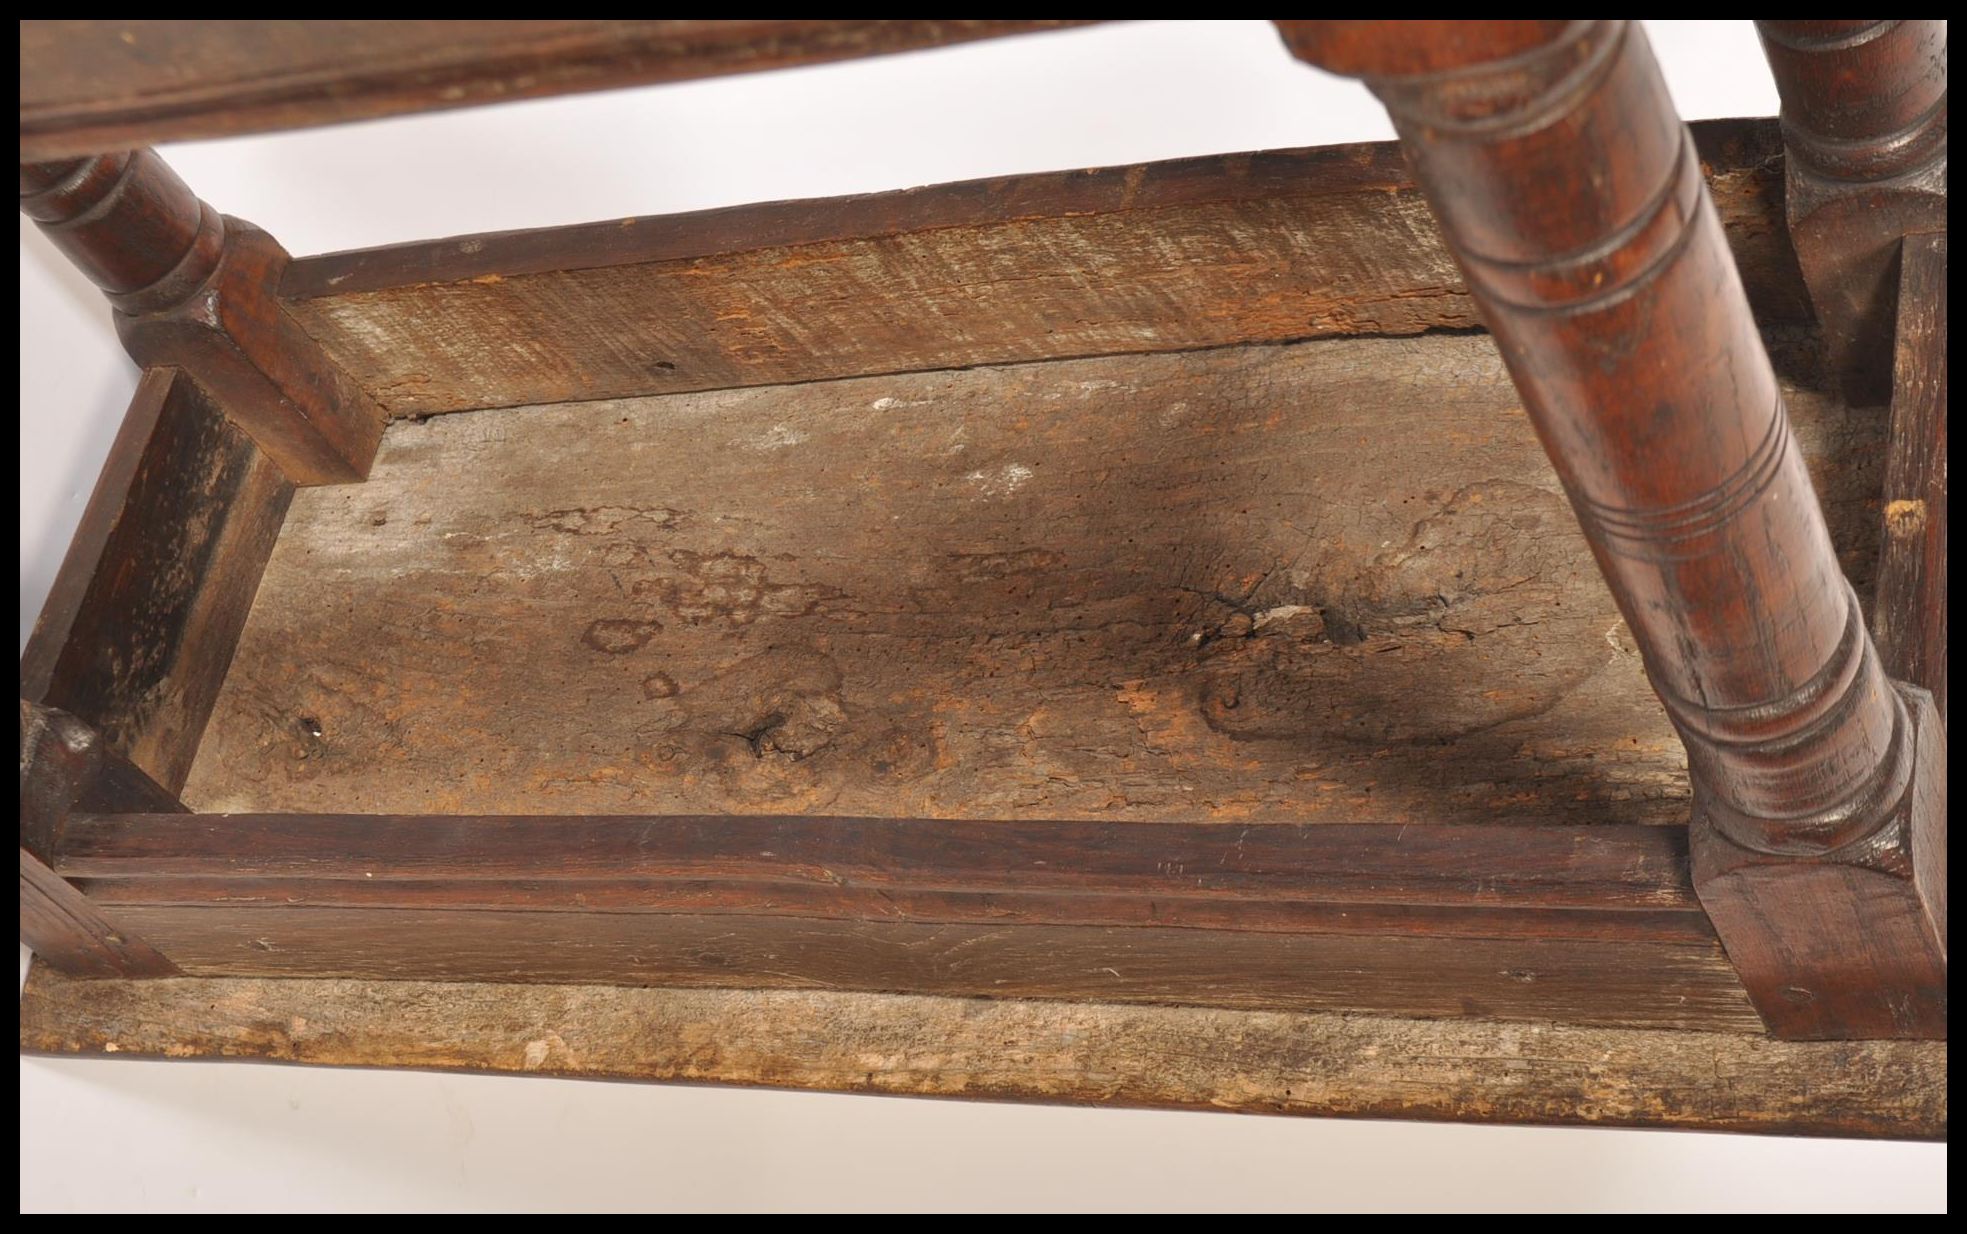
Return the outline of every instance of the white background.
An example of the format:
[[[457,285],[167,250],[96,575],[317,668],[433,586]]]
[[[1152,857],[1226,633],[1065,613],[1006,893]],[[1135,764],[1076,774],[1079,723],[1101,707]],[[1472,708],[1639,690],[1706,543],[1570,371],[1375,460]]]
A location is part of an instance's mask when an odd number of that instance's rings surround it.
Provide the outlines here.
[[[807,1094],[214,1064],[21,1060],[21,1205],[24,1210],[129,1209],[1190,1209],[1943,1209],[1946,1148],[1650,1132],[1495,1128],[990,1105]],[[779,73],[166,149],[168,159],[209,202],[270,229],[296,255],[444,235],[1251,149],[1387,139],[1391,129],[1363,88],[1295,65],[1263,22],[1146,22]],[[21,352],[20,637],[24,643],[135,382],[100,297],[23,220],[20,243]],[[1777,103],[1748,22],[1648,22],[1681,112],[1688,118],[1773,114]]]

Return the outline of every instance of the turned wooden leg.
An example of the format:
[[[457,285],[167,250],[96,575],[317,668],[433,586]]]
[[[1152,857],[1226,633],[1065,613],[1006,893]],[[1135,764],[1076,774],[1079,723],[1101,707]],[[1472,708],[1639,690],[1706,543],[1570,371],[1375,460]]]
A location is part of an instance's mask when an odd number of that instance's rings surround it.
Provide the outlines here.
[[[298,484],[337,483],[363,479],[379,440],[384,419],[378,407],[287,314],[276,293],[289,256],[269,235],[239,220],[222,217],[199,199],[152,150],[137,150],[20,167],[21,209],[109,298],[124,346],[141,365],[182,367],[210,392],[227,413]]]
[[[1318,66],[1363,77],[1385,104],[1640,648],[1653,684],[1687,747],[1695,796],[1692,832],[1698,891],[1756,1006],[1774,1033],[1795,1038],[1945,1035],[1945,743],[1928,694],[1889,682],[1841,571],[1688,134],[1675,113],[1642,29],[1626,21],[1444,22],[1280,21],[1293,52]]]
[[[1893,339],[1902,236],[1947,226],[1947,22],[1942,20],[1758,21],[1757,26],[1782,99],[1782,120],[1787,156],[1787,211],[1797,256],[1848,396],[1860,405],[1884,404],[1891,392]]]

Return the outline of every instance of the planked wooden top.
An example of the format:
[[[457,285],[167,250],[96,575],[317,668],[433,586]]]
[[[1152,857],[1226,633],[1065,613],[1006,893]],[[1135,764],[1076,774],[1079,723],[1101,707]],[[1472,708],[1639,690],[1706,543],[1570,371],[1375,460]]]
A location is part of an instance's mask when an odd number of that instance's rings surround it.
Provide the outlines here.
[[[328,980],[172,979],[140,982],[67,980],[36,964],[21,998],[21,1048],[56,1055],[229,1059],[745,1085],[983,1099],[1149,1106],[1304,1115],[1658,1127],[1783,1134],[1943,1139],[1947,1129],[1947,1054],[1945,1042],[1783,1042],[1739,1034],[1251,1011],[797,991],[749,991]]]
[[[518,99],[691,79],[904,51],[1086,23],[1049,20],[637,20],[171,19],[121,20],[32,19],[20,22],[20,159],[27,163],[165,142],[325,124]]]

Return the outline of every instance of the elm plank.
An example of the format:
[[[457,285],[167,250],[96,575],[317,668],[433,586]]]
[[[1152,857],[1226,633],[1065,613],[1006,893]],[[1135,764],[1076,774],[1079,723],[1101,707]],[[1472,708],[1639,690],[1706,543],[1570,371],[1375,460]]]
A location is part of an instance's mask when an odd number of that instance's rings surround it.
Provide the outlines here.
[[[246,435],[232,426],[201,389],[175,369],[147,370],[20,661],[22,696],[69,712],[103,733],[111,746],[173,793],[184,784],[294,489]]]
[[[1166,1107],[1305,1115],[1679,1128],[1775,1134],[1945,1139],[1948,1119],[1945,1042],[1778,1042],[1759,1035],[1008,1000],[975,1000],[809,991],[752,991],[331,980],[177,979],[136,982],[67,980],[36,964],[20,999],[22,1050],[53,1055],[272,1060],[319,1065],[400,1067],[1005,1100]]]
[[[1064,358],[1356,335],[1406,335],[1479,326],[1459,274],[1394,144],[1244,154],[957,184],[902,192],[443,240],[295,261],[282,284],[293,315],[389,413],[398,416]],[[1767,321],[1807,322],[1810,313],[1783,222],[1780,137],[1772,121],[1695,125],[1715,199],[1758,312]]]
[[[1885,533],[1873,627],[1888,675],[1931,690],[1943,725],[1946,719],[1948,691],[1947,500],[1947,238],[1944,232],[1906,237],[1901,278],[1891,435],[1885,478]]]
[[[309,126],[520,99],[763,70],[903,51],[1085,23],[1029,20],[330,20],[199,19],[101,20],[35,19],[20,22],[20,142],[22,162],[71,157],[156,143]]]
[[[1682,824],[1687,807],[1684,761],[1540,448],[1487,338],[1435,335],[1075,361],[440,417],[392,425],[367,484],[298,494],[185,796],[194,809],[230,813],[766,814],[1132,822]],[[1811,338],[1771,331],[1801,447],[1853,574],[1875,566],[1882,422],[1852,413],[1808,384],[1822,368]]]
[[[718,915],[118,905],[117,916],[192,975],[310,977],[864,990],[915,993],[1519,1019],[1587,1024],[1751,1032],[1761,1026],[1719,944],[1673,946],[1629,942],[1295,934],[1192,929],[985,925]]]

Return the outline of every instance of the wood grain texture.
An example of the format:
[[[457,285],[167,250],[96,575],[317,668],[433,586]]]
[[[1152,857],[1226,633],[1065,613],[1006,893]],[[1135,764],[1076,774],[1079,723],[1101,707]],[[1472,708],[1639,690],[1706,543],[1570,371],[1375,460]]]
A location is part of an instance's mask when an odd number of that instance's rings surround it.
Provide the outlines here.
[[[129,808],[159,811],[182,809],[164,790],[105,747],[99,735],[68,714],[23,700],[20,705],[19,939],[45,961],[72,975],[138,977],[172,975],[180,971],[145,941],[100,908],[47,865],[60,845],[70,812],[80,803],[99,810]]]
[[[1781,1034],[1795,1039],[1946,1038],[1948,1026],[1947,740],[1930,693],[1899,685],[1909,716],[1907,780],[1882,821],[1863,840],[1825,855],[1800,856],[1757,853],[1698,823],[1690,834],[1696,884],[1703,904],[1758,1008]]]
[[[273,296],[272,290],[289,258],[284,249],[262,230],[228,216],[224,254],[211,279],[192,297],[169,308],[139,315],[118,313],[114,321],[123,346],[140,365],[180,365],[208,389],[221,407],[297,485],[353,483],[365,478],[382,428],[383,416],[353,378],[313,342]]]
[[[1897,323],[1897,352],[1892,432],[1885,478],[1885,537],[1873,626],[1887,671],[1893,678],[1922,686],[1933,693],[1942,727],[1946,723],[1948,690],[1947,451],[1947,239],[1944,232],[1906,237]]]
[[[1044,891],[966,891],[883,886],[877,883],[732,882],[721,880],[568,879],[552,878],[446,880],[399,878],[370,880],[210,877],[75,879],[92,901],[113,912],[120,905],[191,907],[202,905],[575,913],[729,914],[859,921],[893,920],[945,924],[1140,926],[1376,937],[1592,940],[1665,946],[1707,946],[1715,940],[1705,912],[1672,908],[1601,911],[1509,905],[1465,906],[1320,899],[1237,899],[1216,895],[1165,897]],[[929,821],[923,831],[931,836],[948,821]],[[541,958],[539,971],[550,972],[551,959]],[[1686,965],[1674,962],[1661,971],[1678,971]]]
[[[749,1085],[869,1093],[1207,1109],[1302,1115],[1667,1127],[1762,1133],[1944,1139],[1947,1127],[1947,1053],[1943,1042],[1786,1043],[1752,1035],[1002,1000],[973,1000],[806,991],[777,992],[326,980],[183,979],[137,982],[76,982],[35,966],[20,1002],[22,1050],[55,1055],[233,1059]]]
[[[80,812],[96,818],[126,812],[168,824],[182,819],[186,808],[166,789],[108,747],[99,734],[71,714],[24,699],[19,704],[20,761],[19,838],[21,847],[45,863],[56,863],[72,817]]]
[[[175,368],[145,370],[139,381],[70,544],[23,651],[20,667],[20,695],[39,702],[53,684],[58,663],[95,583],[106,545],[122,520],[131,490],[145,468],[146,457],[181,375]],[[177,389],[179,403],[192,402],[196,396]]]
[[[1091,171],[1022,176],[892,193],[444,240],[295,261],[281,286],[290,311],[392,416],[1051,359],[1354,335],[1407,335],[1479,325],[1458,273],[1395,146],[1383,144],[1225,156]],[[1725,225],[1765,321],[1802,321],[1810,314],[1782,221],[1780,139],[1771,123],[1719,122],[1695,127]]]
[[[197,973],[830,988],[1557,1019],[1575,1023],[1754,1028],[1757,1022],[1693,895],[1683,836],[1677,828],[1153,825],[1070,821],[968,823],[925,819],[140,815],[71,817],[55,868]]]
[[[21,210],[38,223],[42,234],[104,292],[119,312],[140,313],[169,308],[193,294],[216,270],[225,245],[224,222],[152,150],[138,149],[49,164],[22,163],[19,173]]]
[[[1698,914],[1678,829],[1602,825],[1594,828],[1322,825],[1226,828],[1209,824],[1136,824],[1075,820],[967,822],[955,820],[718,815],[691,817],[583,816],[186,815],[120,812],[70,817],[56,865],[67,876],[92,879],[284,879],[312,881],[489,883],[512,880],[726,883],[740,887],[873,887],[889,892],[1049,893],[1169,901],[1220,899],[1248,903],[1296,901],[1505,909],[1544,908],[1610,913],[1642,909]]]
[[[831,814],[883,817],[1201,822],[1680,824],[1687,809],[1684,761],[1489,340],[1449,335],[1068,362],[477,414],[393,425],[367,485],[298,494],[186,796],[212,812]],[[1857,574],[1875,567],[1881,424],[1789,383],[1798,438]],[[1819,366],[1808,340],[1778,338],[1786,369],[1808,383]]]
[[[1370,19],[1321,19],[1278,22],[1279,32],[1294,56],[1334,73],[1355,76],[1379,76],[1441,73],[1538,51],[1563,33],[1568,23],[1562,20],[1405,20],[1396,37],[1388,38],[1387,22]]]
[[[21,206],[50,241],[104,291],[112,306],[118,335],[133,358],[146,367],[180,367],[212,394],[220,408],[297,483],[344,483],[364,476],[381,430],[381,414],[362,391],[302,332],[273,295],[289,256],[271,237],[240,220],[222,217],[188,188],[153,150],[140,149],[51,164],[21,165]]]
[[[1581,939],[1294,933],[1176,928],[980,924],[679,913],[541,912],[418,909],[137,905],[119,902],[115,916],[194,975],[585,983],[690,987],[803,988],[1488,1018],[1753,1032],[1760,1024],[1720,946]]]
[[[1782,123],[1788,153],[1787,210],[1798,256],[1848,397],[1867,406],[1885,403],[1893,393],[1894,310],[1899,306],[1900,242],[1907,234],[1945,230],[1947,219],[1947,22],[1943,20],[1811,20],[1756,22],[1782,101]]]
[[[1469,57],[1456,42],[1450,70],[1415,72],[1410,42],[1436,28],[1391,21],[1350,25],[1346,61],[1384,102],[1639,647],[1651,682],[1687,749],[1694,795],[1695,884],[1771,1030],[1788,1036],[1944,1035],[1946,1018],[1944,857],[1917,856],[1944,847],[1946,776],[1939,723],[1921,719],[1886,678],[1793,438],[1781,392],[1696,159],[1641,27],[1610,20],[1567,22],[1534,51]]]
[[[173,368],[146,371],[20,661],[22,696],[69,711],[103,733],[109,744],[173,792],[183,786],[292,495],[292,487],[247,436],[232,426],[197,385]]]
[[[74,886],[53,873],[25,847],[19,849],[19,939],[40,958],[73,977],[159,977],[176,975],[181,971],[142,938],[131,936],[126,925],[113,920]]]
[[[1068,21],[958,20],[293,20],[229,19],[112,21],[36,19],[20,22],[20,144],[22,161],[70,157],[147,144],[333,123],[495,102],[769,69],[903,51],[1084,23]]]

